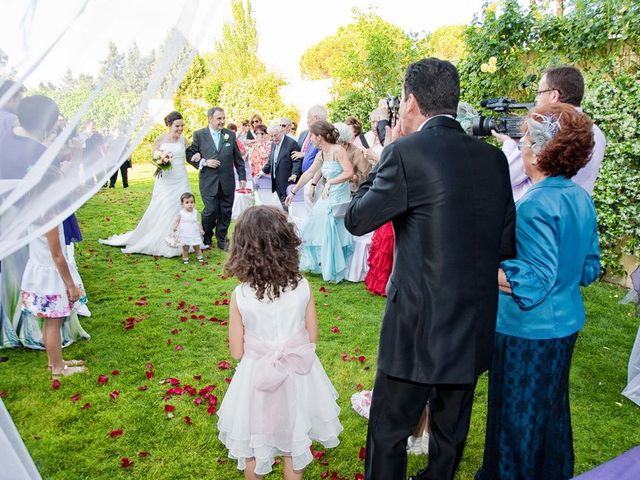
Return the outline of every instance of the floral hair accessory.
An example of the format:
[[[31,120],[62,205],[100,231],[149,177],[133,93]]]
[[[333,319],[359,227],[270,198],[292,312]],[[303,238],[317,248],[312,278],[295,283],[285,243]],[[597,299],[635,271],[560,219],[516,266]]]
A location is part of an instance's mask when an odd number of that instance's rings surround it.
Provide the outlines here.
[[[553,139],[561,129],[560,121],[562,114],[558,116],[551,114],[542,114],[536,113],[526,120],[528,129],[528,135],[531,142],[531,149],[536,155],[540,153],[547,143]]]

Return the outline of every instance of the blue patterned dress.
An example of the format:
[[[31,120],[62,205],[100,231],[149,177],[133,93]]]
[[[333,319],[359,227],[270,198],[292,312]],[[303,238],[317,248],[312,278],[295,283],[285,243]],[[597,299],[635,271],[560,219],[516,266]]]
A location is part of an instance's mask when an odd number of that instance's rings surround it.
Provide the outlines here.
[[[316,273],[321,273],[324,281],[339,282],[343,280],[347,272],[347,260],[352,250],[353,237],[347,230],[344,224],[344,218],[335,218],[333,207],[350,201],[351,197],[349,182],[344,182],[336,185],[332,185],[328,198],[319,198],[311,210],[307,221],[302,230],[302,235],[303,244],[300,265],[301,270]],[[342,174],[343,170],[338,160],[323,160],[322,173],[326,180],[332,179]]]

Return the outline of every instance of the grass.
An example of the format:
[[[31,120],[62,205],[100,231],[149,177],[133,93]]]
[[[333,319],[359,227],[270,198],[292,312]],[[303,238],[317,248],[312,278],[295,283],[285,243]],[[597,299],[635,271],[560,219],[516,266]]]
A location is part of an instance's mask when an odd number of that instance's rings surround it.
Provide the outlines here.
[[[121,254],[118,249],[99,245],[97,239],[133,228],[148,204],[153,183],[149,176],[132,180],[130,189],[102,190],[77,213],[86,240],[77,245],[77,260],[89,297],[92,317],[81,322],[93,339],[74,344],[65,351],[66,358],[86,358],[91,373],[62,379],[60,389],[52,390],[44,352],[21,349],[2,351],[11,361],[0,364],[0,387],[4,400],[41,474],[45,479],[135,479],[242,478],[217,437],[216,416],[208,414],[206,404],[196,406],[188,393],[163,401],[168,385],[159,381],[172,376],[199,389],[207,385],[217,385],[213,392],[221,401],[233,370],[220,370],[217,363],[229,360],[226,325],[209,318],[226,319],[229,311],[222,301],[228,297],[237,282],[220,277],[225,254],[216,249],[205,253],[208,264],[183,266],[178,260]],[[616,304],[623,290],[600,282],[584,290],[588,324],[577,341],[571,377],[571,393],[577,474],[590,469],[640,443],[640,409],[619,394],[626,382],[626,365],[638,326],[630,307]],[[310,276],[319,312],[320,335],[317,353],[338,391],[343,427],[340,445],[309,466],[305,478],[319,478],[325,473],[350,480],[364,468],[357,452],[365,445],[366,422],[350,408],[350,397],[358,384],[370,389],[374,379],[380,322],[385,300],[369,294],[362,284],[326,284],[317,276]],[[483,452],[487,381],[484,375],[478,384],[470,433],[458,479],[471,479],[480,464]],[[427,457],[409,457],[409,474],[423,466]],[[123,322],[132,316],[139,320],[131,330],[124,329]],[[176,406],[172,419],[165,414],[164,404]],[[366,360],[342,361],[343,352]],[[124,456],[135,463],[126,469],[119,465]],[[110,378],[105,386],[98,385],[98,374]],[[111,438],[107,433],[122,428],[121,437]],[[192,186],[197,193],[197,179],[192,175]],[[149,380],[144,372],[152,370],[155,376]],[[186,314],[176,307],[184,301]],[[331,333],[332,326],[338,326],[341,333]],[[138,452],[148,452],[150,456],[139,458]],[[272,478],[281,478],[279,466]],[[109,395],[118,390],[116,401]],[[192,425],[183,422],[189,415]]]

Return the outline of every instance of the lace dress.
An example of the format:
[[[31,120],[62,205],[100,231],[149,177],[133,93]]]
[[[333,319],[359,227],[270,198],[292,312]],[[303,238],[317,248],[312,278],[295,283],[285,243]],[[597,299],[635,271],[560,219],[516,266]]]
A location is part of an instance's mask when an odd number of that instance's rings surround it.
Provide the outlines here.
[[[111,246],[122,246],[122,253],[136,253],[168,257],[174,257],[181,254],[181,248],[175,248],[168,245],[165,240],[171,231],[174,219],[181,208],[180,197],[183,193],[191,191],[185,164],[186,160],[184,139],[182,137],[178,142],[161,144],[160,149],[173,153],[172,168],[163,172],[161,177],[156,178],[150,204],[135,229],[126,233],[112,236],[107,239],[100,239],[100,243]]]
[[[309,284],[303,278],[296,288],[285,290],[275,301],[259,300],[251,287],[243,283],[234,290],[244,326],[244,354],[219,410],[219,437],[229,451],[229,456],[237,460],[239,469],[244,471],[246,458],[256,458],[255,474],[262,475],[270,472],[276,456],[292,456],[293,469],[302,470],[313,460],[309,447],[314,440],[329,448],[337,446],[342,428],[338,418],[340,410],[336,402],[337,394],[315,353],[315,344],[310,343],[305,327],[305,311],[310,298]]]

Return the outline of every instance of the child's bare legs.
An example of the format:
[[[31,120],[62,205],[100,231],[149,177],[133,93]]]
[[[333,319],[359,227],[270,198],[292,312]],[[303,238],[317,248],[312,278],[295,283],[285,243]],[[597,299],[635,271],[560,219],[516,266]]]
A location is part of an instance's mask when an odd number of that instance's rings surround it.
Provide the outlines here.
[[[182,248],[182,260],[188,262],[189,256],[189,245],[183,245]]]
[[[303,470],[294,470],[292,465],[292,461],[291,457],[287,457],[283,457],[284,469],[284,476],[285,480],[303,480]]]
[[[53,373],[61,372],[64,368],[64,363],[62,353],[62,347],[61,343],[60,330],[64,320],[64,316],[60,318],[47,318],[44,322],[43,338],[48,359],[48,363],[51,368]]]
[[[255,472],[256,462],[254,457],[250,459],[246,459],[245,464],[244,476],[245,480],[260,480],[264,478],[262,475],[256,475]]]
[[[193,248],[196,254],[196,257],[198,261],[202,263],[203,259],[202,252],[200,245],[193,245]]]
[[[418,425],[417,426],[412,435],[417,438],[423,435],[423,433],[430,433],[428,422],[428,404],[423,412]]]

